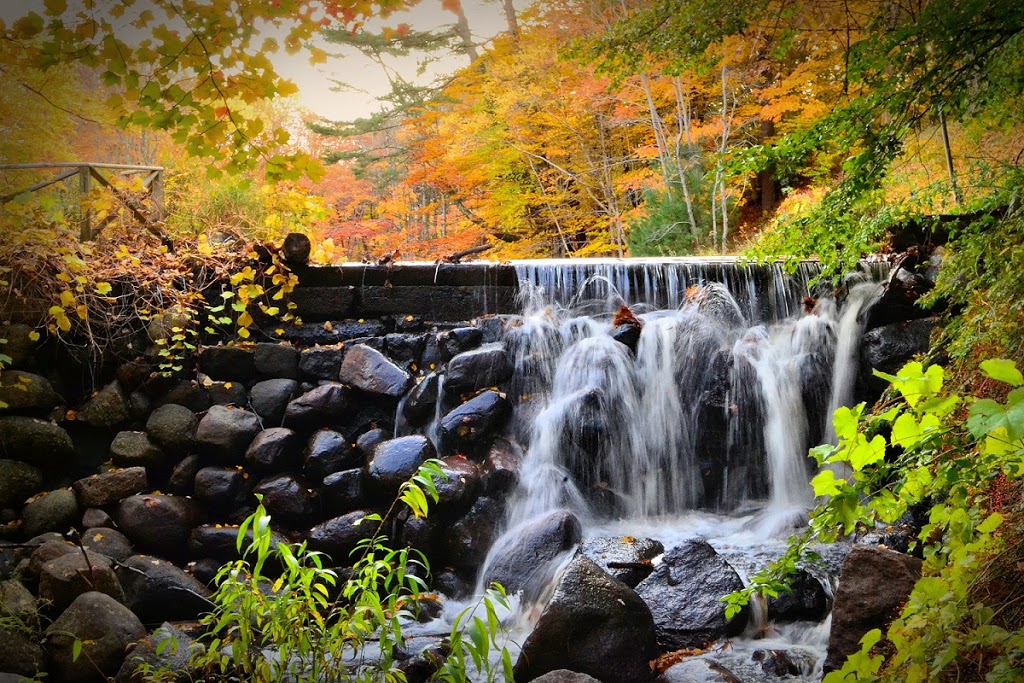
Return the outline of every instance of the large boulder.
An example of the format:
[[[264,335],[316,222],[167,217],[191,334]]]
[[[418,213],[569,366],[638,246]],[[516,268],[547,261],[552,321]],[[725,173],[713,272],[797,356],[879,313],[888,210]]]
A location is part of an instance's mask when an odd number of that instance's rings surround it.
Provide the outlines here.
[[[184,555],[190,531],[199,522],[200,512],[197,503],[188,497],[160,494],[144,494],[129,497],[120,502],[115,517],[119,528],[132,542],[137,549],[173,559]]]
[[[130,496],[141,492],[147,488],[147,476],[145,467],[131,467],[124,469],[117,469],[80,479],[73,484],[73,489],[82,508],[100,508],[110,505]]]
[[[908,361],[918,354],[928,350],[931,334],[937,323],[936,318],[925,318],[895,323],[875,328],[864,334],[860,346],[861,380],[876,393],[880,393],[888,386],[888,382],[873,375],[873,370],[879,370],[891,374],[895,373]]]
[[[41,495],[29,501],[22,510],[22,531],[28,537],[33,537],[43,533],[51,531],[63,533],[76,524],[80,518],[81,512],[74,492],[69,489],[58,489]]]
[[[491,445],[486,457],[481,465],[485,491],[488,495],[503,496],[510,494],[518,485],[523,462],[525,457],[522,447],[516,442],[503,438],[497,438]]]
[[[330,519],[310,529],[307,535],[310,549],[325,553],[337,563],[344,563],[360,541],[372,537],[379,523],[375,522],[364,521],[364,517],[370,513],[367,511],[356,511]]]
[[[840,668],[846,657],[860,649],[859,640],[870,630],[877,628],[884,629],[898,613],[900,607],[906,600],[921,575],[922,560],[886,548],[855,545],[843,564],[835,597],[827,654],[824,666],[825,672]]]
[[[339,346],[330,346],[322,347],[318,346],[311,348],[306,348],[301,351],[299,359],[299,370],[301,376],[314,380],[338,381],[344,354],[343,349]]]
[[[284,426],[298,430],[309,430],[325,426],[337,425],[350,407],[350,390],[339,383],[331,382],[319,386],[291,401],[286,408]]]
[[[441,451],[447,454],[463,453],[474,453],[489,444],[492,435],[503,426],[511,411],[511,406],[502,393],[488,389],[450,412],[440,421]]]
[[[196,435],[197,443],[203,451],[225,463],[240,464],[246,451],[256,436],[262,429],[259,419],[255,414],[244,410],[222,406],[212,406],[200,423]]]
[[[536,626],[525,642],[514,669],[516,681],[530,681],[545,673],[566,668],[593,676],[604,683],[636,683],[653,678],[650,662],[659,654],[654,621],[647,606],[632,589],[610,576],[585,556],[578,555],[566,567],[550,600],[542,613]]]
[[[151,414],[146,423],[146,431],[153,442],[176,460],[187,454],[195,445],[195,435],[200,421],[193,412],[184,406],[173,403],[169,403],[155,409]]]
[[[725,605],[720,598],[744,587],[743,582],[733,568],[703,539],[692,539],[666,553],[653,573],[635,588],[650,608],[657,626],[659,647],[665,652],[694,647],[700,648],[723,637],[735,636],[742,632],[747,620],[745,612],[728,621],[725,616]]]
[[[214,573],[221,564],[241,559],[243,553],[251,546],[254,539],[252,528],[246,530],[240,552],[238,548],[237,540],[239,535],[239,527],[216,524],[205,524],[192,530],[189,542],[189,546],[193,557],[215,560]],[[276,547],[278,543],[286,542],[285,538],[275,530],[271,532],[271,548]]]
[[[150,556],[136,555],[126,559],[117,572],[124,590],[126,604],[143,623],[150,624],[166,621],[183,621],[196,619],[202,614],[210,611],[214,607],[209,598],[211,594],[209,589],[189,574],[169,562]]]
[[[19,508],[26,499],[39,492],[43,486],[43,474],[39,469],[25,462],[14,460],[0,459],[0,509],[11,508]]]
[[[664,553],[664,545],[658,540],[647,538],[636,538],[629,536],[603,536],[589,539],[581,545],[580,552],[588,557],[611,575],[631,587],[635,587],[653,571],[652,559]]]
[[[256,346],[254,354],[255,358],[255,367],[258,374],[268,378],[280,378],[297,380],[299,376],[299,350],[288,344],[261,343]]]
[[[794,621],[822,621],[830,610],[832,605],[831,593],[819,578],[804,569],[800,569],[793,578],[788,591],[784,592],[773,598],[769,598],[767,602],[768,616],[770,620],[779,622]]]
[[[81,543],[84,548],[91,553],[98,553],[118,562],[123,561],[133,554],[132,548],[129,539],[117,530],[105,527],[92,527],[81,534]]]
[[[405,420],[411,425],[417,427],[426,424],[435,413],[438,399],[439,381],[439,376],[435,371],[425,376],[406,396],[400,406],[400,411]]]
[[[143,683],[149,679],[144,672],[158,670],[167,672],[172,676],[169,680],[175,683],[186,683],[195,679],[190,674],[190,662],[193,652],[198,646],[182,631],[170,624],[165,622],[151,634],[132,647],[114,679],[115,683]]]
[[[419,470],[420,465],[435,455],[434,447],[426,437],[419,435],[413,435],[382,442],[377,446],[368,465],[368,473],[371,479],[385,491],[396,492],[401,485]]]
[[[35,415],[42,417],[49,417],[52,411],[63,403],[63,399],[56,392],[49,381],[41,376],[26,372],[7,369],[0,376],[0,405],[6,404],[6,408],[1,408],[0,412],[11,412]]]
[[[37,680],[37,675],[46,671],[46,655],[37,638],[31,635],[31,631],[23,629],[16,625],[0,624],[0,641],[3,645],[0,649],[0,670],[6,673],[0,675],[0,683],[20,683],[25,680]]]
[[[456,455],[443,459],[441,468],[447,477],[435,481],[438,497],[437,504],[440,509],[465,509],[476,497],[481,488],[481,480],[480,468],[476,463],[460,455]]]
[[[461,570],[474,572],[482,565],[497,537],[498,529],[502,521],[503,506],[496,500],[489,497],[481,497],[476,500],[466,514],[444,530],[444,548],[448,564]]]
[[[366,505],[368,492],[365,470],[361,467],[333,473],[324,477],[320,491],[321,498],[328,513],[335,515],[347,513],[362,507]]]
[[[254,439],[245,453],[245,460],[248,465],[258,472],[270,472],[288,469],[300,462],[301,449],[297,435],[290,429],[279,427],[273,427],[260,432]]]
[[[56,612],[63,611],[79,596],[90,591],[97,591],[110,596],[119,602],[124,602],[124,592],[114,572],[111,559],[99,553],[78,552],[65,554],[46,562],[41,568],[39,580],[39,598],[52,606]]]
[[[246,482],[246,475],[240,468],[232,467],[204,467],[197,471],[193,485],[193,496],[211,509],[223,511],[227,511],[243,502],[243,488]]]
[[[98,592],[87,592],[78,597],[45,632],[44,648],[48,656],[50,672],[54,679],[70,683],[87,682],[105,682],[107,677],[115,675],[124,661],[128,646],[146,635],[146,629],[131,611],[106,594]],[[76,658],[79,646],[82,650]]]
[[[317,507],[317,495],[315,491],[291,474],[282,474],[259,481],[254,492],[263,496],[263,504],[272,517],[294,528],[307,527],[313,522]]]
[[[0,456],[29,463],[44,469],[57,470],[69,463],[75,456],[75,448],[71,438],[66,431],[54,423],[35,418],[20,416],[0,416]]]
[[[107,385],[94,394],[82,407],[78,412],[76,419],[81,422],[90,426],[101,429],[115,429],[123,426],[131,420],[131,411],[128,399],[119,384],[115,381]]]
[[[163,450],[151,440],[147,432],[131,431],[122,431],[115,436],[110,446],[110,453],[113,463],[120,467],[136,467],[165,468],[171,464]]]
[[[249,394],[250,405],[266,426],[278,426],[282,424],[287,405],[299,392],[299,383],[291,379],[278,378],[266,380],[258,383],[253,386]]]
[[[505,533],[492,550],[490,561],[484,572],[485,584],[500,583],[509,594],[523,591],[525,601],[535,601],[548,583],[557,567],[553,566],[564,554],[578,544],[582,538],[582,526],[574,514],[564,510],[556,510],[538,519],[531,520]]]
[[[512,374],[512,367],[503,348],[496,344],[458,354],[449,361],[444,381],[444,391],[449,395],[465,394],[482,388],[493,387],[510,378]]]
[[[249,382],[256,374],[254,350],[233,346],[207,346],[200,351],[199,364],[202,372],[214,380],[229,382]]]
[[[328,429],[320,429],[310,438],[303,457],[303,474],[313,480],[321,480],[333,473],[358,466],[362,464],[360,454],[353,449],[348,439],[338,432]]]
[[[357,344],[347,351],[340,369],[340,379],[342,383],[369,393],[399,398],[413,385],[413,378],[408,372],[393,363],[379,351],[363,344]]]

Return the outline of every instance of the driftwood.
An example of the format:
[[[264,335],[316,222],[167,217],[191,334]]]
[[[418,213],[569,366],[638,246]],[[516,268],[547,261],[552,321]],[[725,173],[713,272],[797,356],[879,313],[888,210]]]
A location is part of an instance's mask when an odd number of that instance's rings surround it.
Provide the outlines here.
[[[460,263],[463,258],[473,255],[485,252],[493,248],[493,245],[481,245],[456,252],[443,258],[442,261],[446,263]]]

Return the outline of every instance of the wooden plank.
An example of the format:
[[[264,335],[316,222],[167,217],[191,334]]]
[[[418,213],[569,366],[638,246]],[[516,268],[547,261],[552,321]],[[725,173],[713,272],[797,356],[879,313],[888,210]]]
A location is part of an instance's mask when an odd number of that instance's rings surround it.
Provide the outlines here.
[[[88,204],[88,195],[91,190],[91,182],[90,171],[88,167],[80,167],[77,172],[79,177],[79,188],[81,195],[80,199],[81,215],[80,241],[85,242],[92,240],[91,219],[91,214]]]
[[[65,172],[52,179],[40,182],[30,187],[11,193],[0,198],[0,204],[5,204],[23,194],[34,192],[72,177],[79,174],[79,170],[74,169]]]
[[[59,168],[92,168],[110,170],[158,171],[163,171],[164,167],[154,166],[117,164],[84,162],[64,162],[62,163],[30,163],[8,164],[0,164],[0,170],[36,169]]]

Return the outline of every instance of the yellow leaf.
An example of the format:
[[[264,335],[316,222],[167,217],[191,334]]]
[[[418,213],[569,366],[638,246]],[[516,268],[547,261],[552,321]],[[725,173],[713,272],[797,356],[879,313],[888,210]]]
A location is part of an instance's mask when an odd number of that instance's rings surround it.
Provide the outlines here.
[[[40,333],[34,330],[29,333],[29,339],[33,342],[38,342],[41,337]]]
[[[87,307],[83,304],[84,305],[79,305],[76,309],[77,314],[82,321],[86,320],[88,316],[88,311]]]
[[[243,311],[237,320],[238,327],[246,328],[253,324],[253,319],[251,315],[247,311]]]
[[[72,308],[75,304],[75,298],[73,294],[70,290],[66,290],[61,293],[60,298],[60,303],[62,307],[67,308]]]
[[[250,334],[248,329],[243,327],[239,329],[237,333],[240,338],[245,339],[249,338]]]
[[[112,287],[109,283],[105,282],[101,282],[96,284],[96,290],[99,294],[104,296],[108,294],[112,291]]]

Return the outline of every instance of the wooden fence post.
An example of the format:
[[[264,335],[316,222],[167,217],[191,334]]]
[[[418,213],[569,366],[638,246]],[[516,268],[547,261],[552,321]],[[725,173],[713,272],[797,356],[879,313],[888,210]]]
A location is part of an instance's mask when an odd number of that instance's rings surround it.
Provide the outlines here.
[[[91,212],[89,208],[89,195],[91,188],[91,178],[89,166],[81,166],[78,171],[79,179],[81,220],[80,237],[80,241],[84,242],[90,241],[92,237],[91,222]]]

